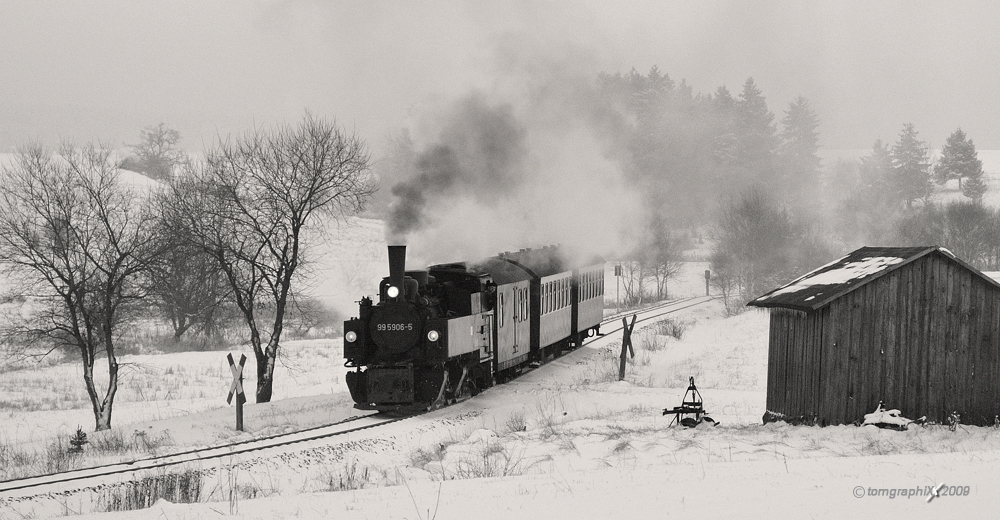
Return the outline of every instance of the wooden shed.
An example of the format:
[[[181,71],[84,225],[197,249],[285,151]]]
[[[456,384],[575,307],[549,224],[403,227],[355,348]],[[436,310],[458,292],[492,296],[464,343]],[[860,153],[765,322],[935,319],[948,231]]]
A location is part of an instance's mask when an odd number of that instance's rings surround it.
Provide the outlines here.
[[[860,420],[883,402],[886,409],[899,409],[905,417],[915,419],[925,415],[928,421],[946,422],[950,413],[959,412],[962,424],[992,425],[1000,411],[1000,284],[941,247],[864,247],[751,301],[748,305],[770,309],[766,423],[769,418],[842,425]]]

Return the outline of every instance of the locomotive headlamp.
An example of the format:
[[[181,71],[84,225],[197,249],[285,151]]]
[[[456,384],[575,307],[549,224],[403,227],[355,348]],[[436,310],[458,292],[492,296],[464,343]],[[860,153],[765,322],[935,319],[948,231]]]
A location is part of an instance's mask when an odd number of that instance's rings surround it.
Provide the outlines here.
[[[440,336],[437,330],[430,330],[427,334],[427,339],[432,342],[434,342],[438,340]]]
[[[345,339],[347,342],[352,343],[356,341],[357,340],[357,336],[356,332],[352,331],[348,331],[345,335]]]
[[[387,290],[387,295],[391,298],[396,298],[399,294],[399,290],[398,288],[394,286],[390,286]]]

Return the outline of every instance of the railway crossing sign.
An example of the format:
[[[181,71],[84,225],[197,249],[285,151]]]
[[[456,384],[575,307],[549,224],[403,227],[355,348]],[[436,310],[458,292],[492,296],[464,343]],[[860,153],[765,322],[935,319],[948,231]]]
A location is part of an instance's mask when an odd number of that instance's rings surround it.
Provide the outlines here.
[[[236,408],[237,412],[236,427],[237,431],[243,431],[243,405],[246,401],[245,395],[242,382],[244,378],[242,374],[246,359],[245,354],[241,354],[240,362],[236,364],[230,352],[227,356],[230,369],[233,375],[233,381],[226,402],[230,405],[235,394],[236,398]]]
[[[624,380],[626,367],[627,354],[631,354],[632,359],[635,357],[631,338],[631,334],[636,322],[636,316],[634,313],[631,321],[631,325],[629,325],[626,317],[622,317],[623,327],[623,334],[622,351],[620,357],[619,381]]]

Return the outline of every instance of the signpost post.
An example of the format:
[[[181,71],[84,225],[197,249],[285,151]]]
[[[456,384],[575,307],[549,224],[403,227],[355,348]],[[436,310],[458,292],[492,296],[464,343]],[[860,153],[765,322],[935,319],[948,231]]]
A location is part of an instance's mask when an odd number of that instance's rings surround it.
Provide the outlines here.
[[[242,373],[246,359],[246,357],[243,353],[237,366],[232,355],[231,353],[226,356],[233,376],[233,381],[226,402],[230,405],[235,394],[236,398],[236,429],[243,432],[243,405],[246,401],[243,385],[243,377]]]
[[[626,317],[622,317],[623,323],[623,335],[622,350],[620,360],[619,381],[625,380],[626,358],[627,352],[633,358],[635,357],[631,339],[631,333],[634,327],[636,320],[636,315],[633,313],[631,325],[629,325]]]
[[[710,270],[705,270],[704,274],[705,278],[706,296],[709,296],[709,285],[710,279],[711,273],[710,275]]]
[[[620,311],[619,306],[620,299],[619,295],[620,279],[622,271],[621,265],[617,264],[615,267],[616,285],[616,314]]]

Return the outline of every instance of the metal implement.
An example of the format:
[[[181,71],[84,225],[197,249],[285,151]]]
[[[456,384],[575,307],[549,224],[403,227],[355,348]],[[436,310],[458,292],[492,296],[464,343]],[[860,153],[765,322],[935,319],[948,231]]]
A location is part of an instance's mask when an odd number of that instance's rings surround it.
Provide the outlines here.
[[[689,386],[684,395],[681,406],[663,409],[663,415],[674,414],[674,418],[669,425],[678,424],[689,427],[693,427],[703,422],[713,425],[719,424],[709,417],[708,417],[703,405],[703,399],[695,384],[693,376],[689,378]]]

